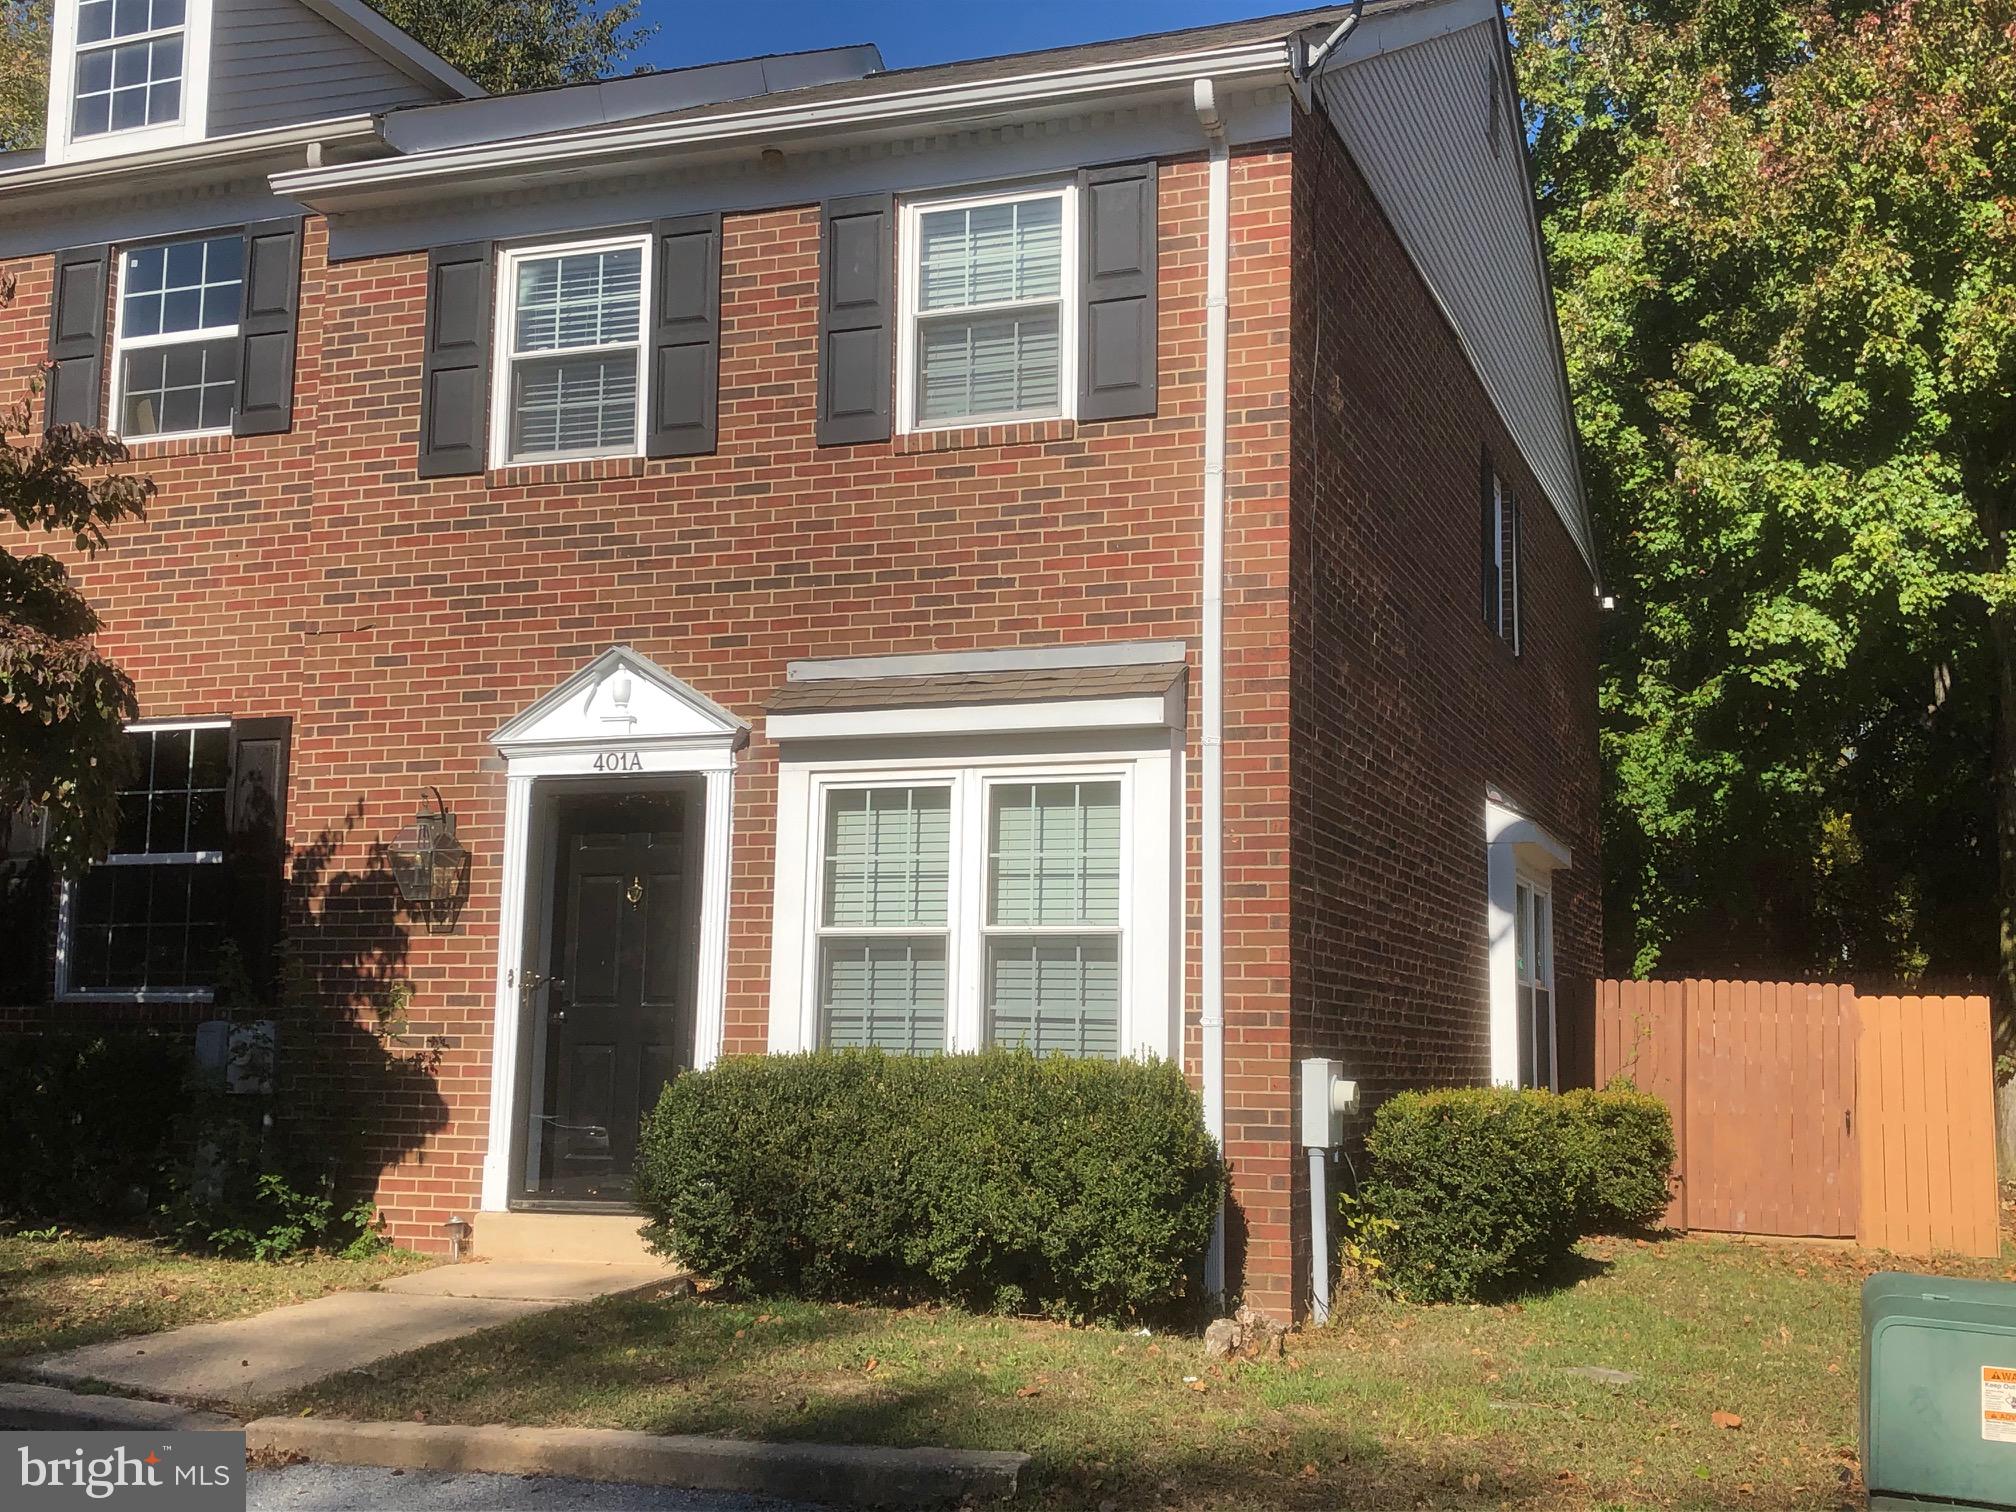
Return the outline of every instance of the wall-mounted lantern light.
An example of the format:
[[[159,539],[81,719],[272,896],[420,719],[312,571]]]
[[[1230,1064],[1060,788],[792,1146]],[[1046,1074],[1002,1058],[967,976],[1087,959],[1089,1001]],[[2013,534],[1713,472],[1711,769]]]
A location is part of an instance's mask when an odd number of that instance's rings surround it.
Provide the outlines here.
[[[389,859],[395,882],[405,903],[432,920],[451,915],[463,896],[471,853],[457,840],[454,818],[435,787],[432,811],[423,806],[411,824],[389,846]]]

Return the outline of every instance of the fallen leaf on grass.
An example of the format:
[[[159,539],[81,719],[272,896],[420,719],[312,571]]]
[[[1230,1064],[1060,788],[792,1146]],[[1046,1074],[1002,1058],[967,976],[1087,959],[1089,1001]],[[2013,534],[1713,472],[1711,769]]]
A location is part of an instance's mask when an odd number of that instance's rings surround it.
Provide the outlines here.
[[[1733,1430],[1740,1429],[1743,1425],[1743,1419],[1740,1415],[1723,1410],[1716,1410],[1711,1415],[1711,1421],[1716,1427],[1727,1430]]]
[[[1041,1395],[1042,1388],[1038,1386],[1024,1386],[1017,1389],[1015,1393],[1016,1397],[1024,1399],[1034,1398]]]

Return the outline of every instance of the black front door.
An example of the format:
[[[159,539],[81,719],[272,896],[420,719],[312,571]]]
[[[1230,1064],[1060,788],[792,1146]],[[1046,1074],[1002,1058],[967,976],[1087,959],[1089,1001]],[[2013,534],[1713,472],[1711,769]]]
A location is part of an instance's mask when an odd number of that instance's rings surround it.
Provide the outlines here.
[[[698,794],[651,792],[621,797],[583,796],[558,800],[551,956],[543,999],[545,1023],[533,1025],[535,1081],[527,1130],[526,1199],[621,1206],[628,1203],[640,1121],[667,1082],[692,1061]]]

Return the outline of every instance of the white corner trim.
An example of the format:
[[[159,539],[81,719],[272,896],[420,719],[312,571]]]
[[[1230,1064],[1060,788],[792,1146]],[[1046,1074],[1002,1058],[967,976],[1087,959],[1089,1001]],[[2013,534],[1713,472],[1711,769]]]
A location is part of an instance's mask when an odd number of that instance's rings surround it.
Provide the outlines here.
[[[1061,699],[1015,702],[774,713],[765,718],[765,735],[773,741],[1109,730],[1182,727],[1184,693],[1179,679],[1164,693],[1111,698]]]
[[[1488,912],[1488,1010],[1491,1081],[1498,1086],[1518,1084],[1518,957],[1516,895],[1522,878],[1545,889],[1554,871],[1572,866],[1572,852],[1540,825],[1487,795],[1485,809]]]

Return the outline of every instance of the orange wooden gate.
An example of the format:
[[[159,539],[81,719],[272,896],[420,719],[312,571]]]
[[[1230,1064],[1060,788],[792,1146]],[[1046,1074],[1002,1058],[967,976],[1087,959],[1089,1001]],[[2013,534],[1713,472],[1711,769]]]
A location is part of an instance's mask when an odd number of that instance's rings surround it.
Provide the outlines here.
[[[1676,1195],[1667,1220],[1673,1227],[1734,1233],[1849,1238],[1904,1252],[1999,1253],[1993,1162],[1992,1075],[1986,999],[1857,999],[1852,986],[1690,980],[1598,983],[1596,1037],[1598,1082],[1621,1074],[1665,1100],[1673,1111],[1678,1152]]]

